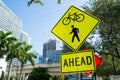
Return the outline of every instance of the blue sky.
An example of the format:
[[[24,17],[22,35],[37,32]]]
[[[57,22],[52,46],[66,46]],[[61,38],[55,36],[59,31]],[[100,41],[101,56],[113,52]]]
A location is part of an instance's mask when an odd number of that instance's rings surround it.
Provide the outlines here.
[[[71,5],[73,5],[77,7],[79,7],[83,5],[87,1],[89,0],[62,0],[62,4],[57,4],[57,0],[41,0],[44,4],[44,6],[42,6],[38,4],[34,4],[34,2],[29,8],[27,5],[28,0],[2,0],[6,6],[10,8],[16,16],[18,16],[19,20],[20,18],[23,24],[22,28],[24,32],[26,32],[30,35],[32,39],[31,40],[31,45],[33,46],[32,50],[35,51],[36,51],[41,54],[42,54],[43,48],[43,43],[47,42],[50,39],[57,39],[57,37],[55,36],[50,32],[51,30],[59,20],[62,16],[67,10]]]

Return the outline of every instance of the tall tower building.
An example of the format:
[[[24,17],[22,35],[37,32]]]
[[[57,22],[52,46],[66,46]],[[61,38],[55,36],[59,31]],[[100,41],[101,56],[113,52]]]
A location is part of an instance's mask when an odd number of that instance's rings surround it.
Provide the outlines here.
[[[56,50],[56,40],[52,40],[50,39],[49,41],[43,44],[43,57],[46,58],[47,58],[47,53],[53,50]]]
[[[62,46],[60,42],[56,40],[52,40],[50,39],[49,41],[43,44],[43,57],[49,59],[45,62],[59,62],[59,55],[61,54],[62,50],[61,51],[60,46]]]

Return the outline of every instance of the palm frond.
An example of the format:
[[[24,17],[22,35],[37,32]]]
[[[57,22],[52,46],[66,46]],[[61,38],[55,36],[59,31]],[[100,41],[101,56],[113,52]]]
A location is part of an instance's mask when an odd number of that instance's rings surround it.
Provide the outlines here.
[[[56,3],[60,4],[61,2],[61,0],[57,0],[59,1]]]
[[[32,0],[30,1],[28,1],[27,6],[30,7],[30,5],[34,2]]]
[[[27,6],[30,7],[30,5],[34,2],[35,3],[39,3],[42,7],[44,5],[42,1],[38,0],[30,0],[29,2],[28,0]]]
[[[40,1],[37,2],[42,6],[45,5]]]

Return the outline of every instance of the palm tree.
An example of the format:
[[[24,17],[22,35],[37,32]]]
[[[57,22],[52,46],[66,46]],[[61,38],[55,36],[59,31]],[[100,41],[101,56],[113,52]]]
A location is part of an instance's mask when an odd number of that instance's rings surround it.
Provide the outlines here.
[[[11,69],[12,67],[12,62],[13,58],[18,58],[20,54],[20,47],[22,44],[22,43],[16,40],[17,41],[13,41],[9,44],[8,49],[8,51],[6,57],[6,61],[9,61],[9,65],[8,72],[7,80],[10,80]]]
[[[22,73],[24,65],[29,61],[34,67],[34,59],[32,58],[36,58],[36,55],[34,53],[30,52],[30,51],[32,47],[32,46],[28,44],[25,42],[24,42],[22,47],[20,49],[21,53],[20,54],[19,60],[21,63],[20,76],[20,80],[22,79]]]
[[[16,38],[11,36],[12,32],[5,32],[1,30],[0,31],[0,58],[3,58],[4,55],[7,54],[8,50],[7,47],[8,49],[8,44],[12,42],[10,41],[15,41],[16,39]]]

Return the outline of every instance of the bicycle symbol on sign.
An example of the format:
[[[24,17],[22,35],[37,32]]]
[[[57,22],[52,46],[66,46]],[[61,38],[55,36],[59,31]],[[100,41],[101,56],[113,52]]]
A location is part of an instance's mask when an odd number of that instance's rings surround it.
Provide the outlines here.
[[[75,21],[80,22],[82,22],[84,19],[84,15],[82,14],[77,14],[77,12],[76,12],[72,14],[69,13],[67,18],[66,16],[62,21],[62,22],[64,25],[68,25],[71,21],[72,19],[75,23]]]

